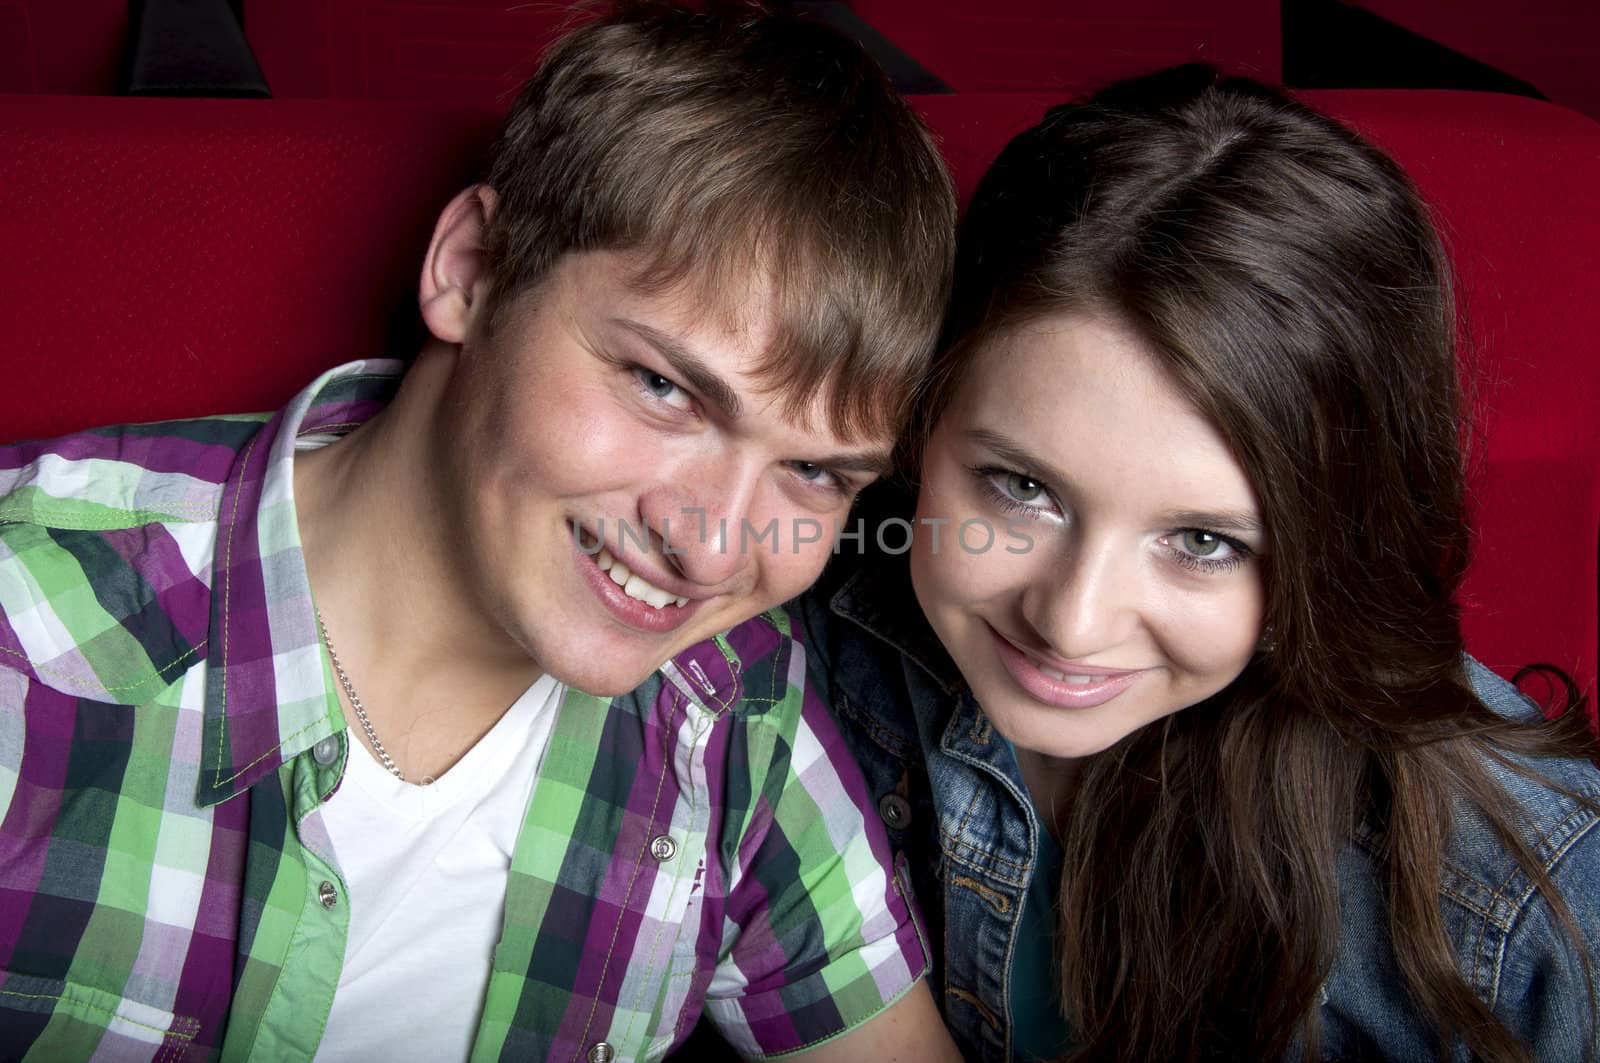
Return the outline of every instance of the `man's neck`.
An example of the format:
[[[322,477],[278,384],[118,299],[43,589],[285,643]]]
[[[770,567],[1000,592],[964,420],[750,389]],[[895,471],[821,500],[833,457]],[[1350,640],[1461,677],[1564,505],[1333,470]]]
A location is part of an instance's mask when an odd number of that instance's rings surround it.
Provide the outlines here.
[[[311,589],[331,641],[383,747],[410,780],[440,776],[484,734],[541,673],[479,603],[454,562],[461,548],[442,520],[437,468],[442,446],[436,413],[454,352],[437,344],[424,351],[407,375],[394,402],[378,416],[334,444],[296,456],[294,475],[296,512]],[[353,735],[362,735],[347,696],[340,692]]]

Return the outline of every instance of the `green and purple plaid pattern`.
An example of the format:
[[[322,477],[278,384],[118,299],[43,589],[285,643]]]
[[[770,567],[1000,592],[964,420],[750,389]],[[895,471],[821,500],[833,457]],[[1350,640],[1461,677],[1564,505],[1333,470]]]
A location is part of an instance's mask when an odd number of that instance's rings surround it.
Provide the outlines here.
[[[281,413],[114,428],[0,448],[0,1057],[46,1060],[292,1059],[314,1056],[338,979],[348,923],[344,888],[319,809],[342,778],[348,736],[315,625],[290,492],[295,438],[343,433],[380,410],[399,380],[395,363],[356,363],[325,375]],[[688,1032],[704,1008],[745,1055],[777,1055],[823,1041],[877,1014],[926,971],[926,956],[901,876],[894,874],[860,777],[821,704],[805,690],[804,651],[775,612],[679,654],[634,693],[613,700],[568,693],[512,859],[506,911],[472,1058],[582,1060],[603,1040],[617,1059],[660,1059]]]

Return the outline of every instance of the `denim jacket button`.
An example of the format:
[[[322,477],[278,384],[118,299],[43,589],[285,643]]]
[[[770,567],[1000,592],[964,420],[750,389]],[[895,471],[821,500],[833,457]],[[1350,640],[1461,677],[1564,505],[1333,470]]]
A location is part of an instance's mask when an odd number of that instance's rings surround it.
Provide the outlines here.
[[[904,829],[911,821],[911,806],[905,798],[896,793],[887,793],[879,801],[877,807],[881,818],[888,827],[895,829]]]

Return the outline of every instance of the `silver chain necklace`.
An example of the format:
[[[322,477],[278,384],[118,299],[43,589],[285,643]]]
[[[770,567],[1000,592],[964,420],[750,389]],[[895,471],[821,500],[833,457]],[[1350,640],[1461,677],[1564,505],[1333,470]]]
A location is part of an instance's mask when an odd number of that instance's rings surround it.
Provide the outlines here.
[[[379,739],[362,703],[340,661],[330,638],[320,609],[314,609],[322,639],[336,674],[378,761],[400,781],[405,782],[406,777],[396,764]]]

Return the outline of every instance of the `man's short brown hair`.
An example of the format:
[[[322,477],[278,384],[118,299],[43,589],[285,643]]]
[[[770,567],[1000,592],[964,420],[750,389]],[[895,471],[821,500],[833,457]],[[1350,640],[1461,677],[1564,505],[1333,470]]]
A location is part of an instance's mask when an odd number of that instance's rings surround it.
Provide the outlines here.
[[[790,416],[802,417],[821,394],[833,430],[845,438],[900,430],[936,338],[952,268],[955,204],[950,178],[927,130],[869,57],[854,43],[815,22],[750,3],[673,4],[627,1],[555,42],[512,106],[493,152],[489,180],[500,200],[488,233],[497,306],[530,289],[566,252],[604,249],[642,251],[646,264],[635,283],[655,292],[687,280],[709,301],[764,270],[775,302],[776,338],[759,370]]]

